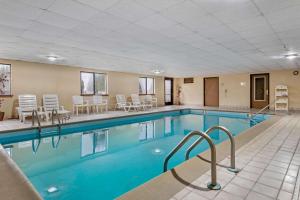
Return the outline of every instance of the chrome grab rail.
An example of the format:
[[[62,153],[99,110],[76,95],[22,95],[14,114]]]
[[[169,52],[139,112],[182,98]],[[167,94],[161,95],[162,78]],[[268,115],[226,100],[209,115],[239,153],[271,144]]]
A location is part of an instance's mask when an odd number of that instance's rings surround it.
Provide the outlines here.
[[[248,112],[248,116],[251,120],[252,119],[256,116],[261,113],[269,107],[274,104],[275,104],[276,100],[272,101],[274,102],[269,103],[269,104],[258,111],[252,114],[251,111],[249,114]]]
[[[240,170],[236,168],[235,163],[235,141],[234,137],[230,131],[226,128],[222,126],[214,126],[205,131],[205,134],[209,135],[209,134],[215,130],[221,130],[227,134],[230,140],[231,146],[231,161],[230,168],[226,168],[230,171],[236,173],[238,173]],[[200,144],[202,140],[203,142],[203,138],[199,138],[190,146],[186,152],[185,159],[188,160],[190,156],[191,151],[199,144]],[[206,161],[211,162],[211,161],[206,160]]]
[[[52,136],[52,147],[55,149],[57,149],[59,145],[61,138],[60,134],[58,137],[58,139],[55,143],[54,138],[55,137],[57,136]]]
[[[214,190],[218,190],[222,187],[217,183],[216,161],[216,149],[214,144],[210,137],[205,133],[198,131],[192,131],[181,140],[177,145],[167,156],[164,161],[164,166],[163,164],[164,170],[165,173],[167,170],[168,162],[173,155],[192,137],[196,135],[197,135],[204,138],[208,143],[210,147],[211,153],[211,182],[207,184],[207,187],[210,189]]]
[[[51,116],[52,118],[52,125],[55,125],[55,121],[54,117],[56,116],[56,117],[58,121],[58,125],[57,123],[59,134],[61,130],[61,122],[57,109],[53,109],[52,112]]]
[[[41,139],[40,138],[36,140],[38,140],[37,147],[35,143],[36,139],[33,139],[32,142],[32,149],[33,153],[35,153],[36,154],[40,146]]]
[[[57,109],[53,109],[52,112],[51,116],[52,118],[52,125],[56,124],[55,123],[55,119],[54,118],[56,115],[59,124],[61,124],[61,122]]]
[[[36,125],[35,124],[35,118],[37,118],[38,128],[39,136],[42,136],[40,135],[41,133],[41,125],[39,116],[37,110],[34,109],[32,112],[32,126]]]

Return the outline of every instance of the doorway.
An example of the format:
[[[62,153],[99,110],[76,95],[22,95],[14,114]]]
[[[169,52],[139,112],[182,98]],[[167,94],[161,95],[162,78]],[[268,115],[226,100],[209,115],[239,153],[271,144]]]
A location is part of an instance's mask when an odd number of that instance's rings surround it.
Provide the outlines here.
[[[208,106],[217,107],[219,106],[219,78],[217,77],[211,77],[207,78],[204,78],[204,106]]]
[[[173,105],[173,78],[165,78],[164,83],[164,97],[165,105]]]
[[[250,75],[250,80],[251,84],[250,89],[250,104],[251,108],[261,109],[269,105],[269,74],[267,73],[263,74],[254,74]]]

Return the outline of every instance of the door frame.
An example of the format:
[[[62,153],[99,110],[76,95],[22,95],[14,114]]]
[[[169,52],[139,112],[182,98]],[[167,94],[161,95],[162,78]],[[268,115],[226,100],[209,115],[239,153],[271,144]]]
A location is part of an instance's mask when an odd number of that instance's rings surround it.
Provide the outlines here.
[[[204,77],[203,80],[203,105],[206,106],[205,97],[206,93],[205,95],[205,79],[216,78],[218,79],[218,85],[219,83],[219,77],[217,76],[215,77]],[[218,86],[218,108],[220,104],[220,86]]]
[[[250,108],[253,108],[253,91],[252,93],[253,85],[253,76],[267,76],[267,82],[266,82],[267,84],[268,96],[266,100],[267,100],[267,103],[269,106],[270,102],[270,74],[268,73],[261,73],[257,74],[250,74]]]
[[[173,91],[174,93],[174,89],[173,82],[174,84],[174,79],[170,77],[165,77],[164,80],[164,104],[167,105],[174,105],[174,100],[173,95],[174,97]],[[171,102],[170,103],[166,103],[165,100],[165,95],[166,97],[165,92],[165,80],[171,80]]]

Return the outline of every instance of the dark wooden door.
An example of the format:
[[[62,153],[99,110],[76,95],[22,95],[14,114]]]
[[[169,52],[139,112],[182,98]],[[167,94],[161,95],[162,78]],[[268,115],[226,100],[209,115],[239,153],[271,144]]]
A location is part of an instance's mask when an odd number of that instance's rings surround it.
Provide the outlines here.
[[[219,78],[217,77],[211,77],[207,78],[204,78],[204,105],[207,106],[218,107],[219,105]]]
[[[260,109],[266,107],[269,103],[269,74],[252,74],[251,76],[250,74],[251,82],[250,92],[251,94],[251,100],[250,105],[251,103],[251,108],[255,108]]]
[[[164,85],[165,89],[164,87],[164,93],[165,105],[173,105],[173,78],[165,78]]]

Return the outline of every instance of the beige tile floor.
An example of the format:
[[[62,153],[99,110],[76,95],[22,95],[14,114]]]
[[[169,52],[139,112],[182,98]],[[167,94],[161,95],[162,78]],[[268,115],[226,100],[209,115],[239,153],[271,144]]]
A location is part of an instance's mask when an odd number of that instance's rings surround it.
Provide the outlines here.
[[[299,172],[300,162],[300,115],[294,114],[295,115],[282,117],[282,119],[237,151],[236,156],[237,166],[243,170],[236,175],[223,168],[218,167],[217,176],[218,174],[218,181],[221,185],[222,189],[218,191],[205,191],[206,187],[206,183],[210,181],[210,171],[200,177],[188,186],[174,196],[171,200],[203,200],[207,199],[226,200],[268,200],[272,199],[287,200],[299,200],[300,180]],[[229,158],[227,158],[220,163],[229,165]]]

